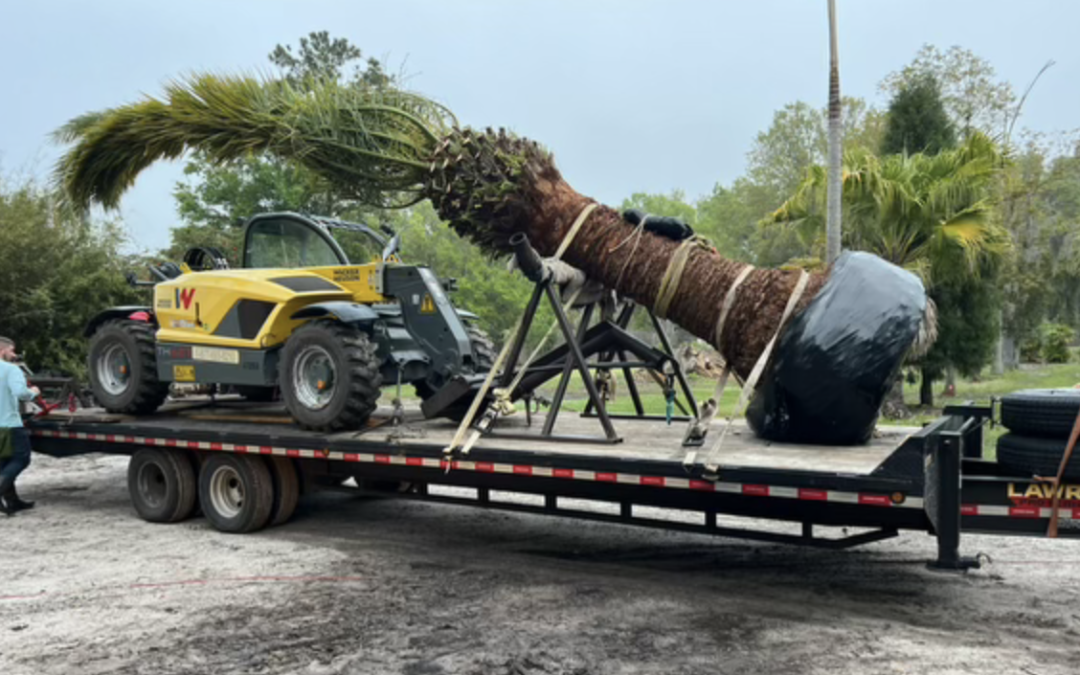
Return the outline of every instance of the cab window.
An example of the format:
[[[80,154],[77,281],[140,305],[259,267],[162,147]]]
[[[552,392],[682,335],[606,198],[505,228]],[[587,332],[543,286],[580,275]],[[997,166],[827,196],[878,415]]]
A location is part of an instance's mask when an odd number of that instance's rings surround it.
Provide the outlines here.
[[[251,226],[248,232],[245,253],[245,268],[287,268],[333,266],[343,264],[336,251],[321,234],[308,225],[290,219],[267,219],[258,221]]]

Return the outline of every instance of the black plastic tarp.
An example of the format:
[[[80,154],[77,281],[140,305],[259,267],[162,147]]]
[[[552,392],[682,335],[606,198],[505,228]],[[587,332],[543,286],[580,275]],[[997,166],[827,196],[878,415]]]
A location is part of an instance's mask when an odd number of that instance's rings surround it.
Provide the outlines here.
[[[844,252],[833,266],[828,280],[809,305],[792,319],[777,345],[747,411],[747,422],[761,438],[778,441],[823,444],[859,444],[870,440],[882,402],[920,328],[928,300],[920,278],[870,253]]]

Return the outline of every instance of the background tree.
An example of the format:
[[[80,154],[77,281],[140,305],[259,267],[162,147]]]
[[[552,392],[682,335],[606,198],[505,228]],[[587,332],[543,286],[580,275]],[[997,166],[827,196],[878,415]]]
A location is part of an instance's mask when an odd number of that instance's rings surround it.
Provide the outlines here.
[[[137,260],[120,252],[123,239],[120,228],[112,223],[98,223],[75,217],[57,208],[50,192],[31,182],[15,183],[0,178],[0,334],[15,338],[31,369],[55,371],[85,376],[86,341],[82,332],[90,318],[103,308],[116,305],[145,303],[146,299],[126,284],[123,273],[137,265]]]
[[[947,114],[936,78],[930,73],[916,75],[902,83],[889,104],[887,120],[880,150],[882,154],[911,154],[915,153],[932,154],[955,147],[956,141],[955,129]]]
[[[920,405],[933,406],[933,382],[945,376],[951,383],[958,366],[966,373],[977,372],[989,357],[988,345],[992,346],[996,338],[997,322],[987,318],[997,312],[1000,298],[996,293],[982,292],[983,282],[962,278],[949,282],[941,282],[931,287],[930,294],[936,305],[939,319],[938,339],[929,352],[920,359],[921,380]],[[902,83],[890,103],[881,149],[882,155],[919,153],[933,155],[956,146],[955,129],[946,112],[935,75],[921,71]],[[979,331],[995,331],[987,335]]]
[[[929,75],[940,85],[943,104],[951,120],[961,135],[965,136],[974,131],[980,131],[993,138],[1004,138],[1016,103],[1016,95],[1010,83],[998,79],[995,70],[989,61],[960,46],[953,46],[944,51],[935,46],[927,44],[922,47],[911,63],[900,70],[887,74],[878,88],[894,97],[901,89]]]

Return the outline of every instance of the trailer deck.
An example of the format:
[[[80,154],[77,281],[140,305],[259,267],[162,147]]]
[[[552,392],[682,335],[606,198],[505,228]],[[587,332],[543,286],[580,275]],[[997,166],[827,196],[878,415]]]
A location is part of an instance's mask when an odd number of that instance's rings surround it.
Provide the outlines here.
[[[714,421],[704,447],[689,450],[681,445],[686,425],[651,420],[619,421],[620,443],[596,442],[597,419],[566,414],[558,421],[562,442],[538,437],[544,415],[506,417],[466,455],[445,453],[458,426],[446,420],[424,420],[419,411],[408,411],[403,422],[394,427],[389,410],[380,410],[369,427],[358,432],[324,434],[297,429],[279,406],[223,400],[171,402],[154,416],[134,418],[92,410],[53,414],[32,423],[36,451],[58,456],[96,452],[131,454],[142,448],[164,448],[199,456],[219,452],[291,458],[308,488],[338,488],[347,477],[404,498],[465,503],[483,507],[551,514],[804,545],[843,548],[890,537],[905,529],[931,533],[939,539],[938,567],[960,570],[978,563],[959,555],[960,529],[1008,534],[1044,535],[1050,514],[1048,497],[1030,487],[1035,481],[981,459],[981,426],[990,416],[989,408],[961,407],[923,428],[882,427],[866,446],[840,447],[770,443],[757,438],[741,423],[731,428],[719,453],[709,457],[709,449],[723,422]],[[795,534],[730,526],[730,515],[797,523]],[[1065,499],[1059,506],[1061,536],[1080,535],[1080,505]],[[688,517],[672,520],[647,516],[641,507],[676,509]],[[823,539],[820,526],[841,526],[858,530]],[[472,488],[469,498],[441,493],[439,486]],[[582,500],[610,508],[581,509]]]

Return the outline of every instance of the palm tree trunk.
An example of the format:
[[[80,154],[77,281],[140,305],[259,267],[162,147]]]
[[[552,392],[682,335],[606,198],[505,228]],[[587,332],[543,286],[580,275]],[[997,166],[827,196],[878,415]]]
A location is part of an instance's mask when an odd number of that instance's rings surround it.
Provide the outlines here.
[[[715,251],[695,247],[690,253],[677,290],[665,316],[694,335],[714,345],[739,376],[745,379],[777,330],[786,305],[799,278],[799,271],[754,269],[740,286],[724,326],[721,344],[716,344],[714,333],[725,296],[746,264],[723,258]],[[563,260],[585,272],[587,276],[646,307],[653,306],[667,269],[681,243],[638,230],[611,208],[600,205],[590,216],[563,255]],[[532,185],[529,211],[521,212],[512,229],[525,233],[536,250],[543,256],[553,256],[578,215],[592,201],[576,192],[556,172]],[[825,282],[826,274],[813,274],[795,312],[806,306]]]
[[[921,371],[920,394],[920,405],[926,407],[932,407],[934,404],[933,383],[934,379],[928,369],[924,367]]]
[[[828,144],[828,168],[826,246],[826,260],[828,264],[833,264],[840,255],[842,234],[841,223],[841,202],[842,180],[841,160],[842,152],[842,110],[840,92],[836,13],[835,0],[829,0],[828,4],[830,43],[830,76],[829,99]]]

